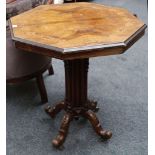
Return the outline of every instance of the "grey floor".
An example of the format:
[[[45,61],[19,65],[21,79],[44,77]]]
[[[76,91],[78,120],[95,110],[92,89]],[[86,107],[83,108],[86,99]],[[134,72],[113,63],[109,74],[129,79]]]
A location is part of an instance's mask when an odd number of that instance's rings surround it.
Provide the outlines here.
[[[51,146],[51,141],[57,133],[63,113],[63,112],[58,115],[55,120],[51,120],[50,117],[45,114],[44,110],[44,105],[40,105],[40,98],[36,84],[34,80],[32,80],[21,85],[11,86],[7,86],[7,155],[147,155],[147,103],[148,98],[147,93],[147,57],[148,53],[147,48],[147,31],[145,36],[123,55],[104,57],[90,59],[89,82],[89,97],[98,101],[100,110],[97,114],[101,122],[104,127],[113,131],[113,138],[106,142],[102,141],[94,132],[89,122],[82,119],[78,121],[73,121],[70,127],[69,134],[64,145],[61,149],[57,150]],[[48,76],[47,72],[44,74],[45,82],[49,98],[49,104],[53,105],[54,103],[63,99],[64,95],[64,73],[63,62],[55,59],[53,59],[53,64],[55,71],[55,76]],[[97,0],[94,2],[124,7],[135,13],[147,24],[147,4],[145,0]]]

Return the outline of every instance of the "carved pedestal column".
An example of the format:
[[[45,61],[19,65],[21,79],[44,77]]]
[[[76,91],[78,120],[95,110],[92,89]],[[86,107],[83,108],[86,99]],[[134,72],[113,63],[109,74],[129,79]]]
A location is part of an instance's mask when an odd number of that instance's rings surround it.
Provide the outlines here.
[[[89,60],[87,59],[83,59],[79,60],[79,59],[77,60],[67,60],[63,63],[65,63],[65,74],[66,92],[65,101],[67,105],[67,109],[77,110],[84,109],[85,106],[86,108],[87,98],[87,76]]]
[[[67,135],[69,127],[69,123],[71,122],[73,118],[77,118],[80,116],[84,117],[89,120],[97,134],[106,139],[111,138],[112,134],[110,131],[107,131],[102,128],[96,115],[93,111],[97,110],[97,103],[93,101],[88,100],[87,95],[87,86],[89,59],[78,59],[76,60],[66,60],[64,61],[65,67],[65,92],[66,92],[65,96],[65,100],[59,103],[54,107],[52,108],[49,106],[45,109],[48,114],[53,118],[59,112],[63,109],[67,112],[66,113],[63,118],[59,132],[57,136],[52,142],[54,146],[58,147],[63,144]]]

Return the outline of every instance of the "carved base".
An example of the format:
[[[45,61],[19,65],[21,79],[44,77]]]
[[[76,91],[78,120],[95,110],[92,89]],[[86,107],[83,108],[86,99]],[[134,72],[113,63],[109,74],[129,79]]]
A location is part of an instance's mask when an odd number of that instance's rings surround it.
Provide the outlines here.
[[[98,112],[99,108],[97,106],[97,102],[95,101],[89,101],[84,105],[86,106],[80,107],[73,107],[71,108],[67,105],[69,104],[64,102],[66,101],[61,101],[61,102],[52,107],[49,106],[45,107],[45,111],[49,116],[50,114],[51,118],[55,118],[56,114],[58,114],[61,110],[65,110],[66,112],[70,112],[74,114],[74,117],[75,119],[79,117],[79,115],[83,114],[83,110],[84,111],[92,110],[94,112]]]
[[[84,117],[85,117],[89,120],[93,127],[96,133],[100,136],[105,139],[110,139],[112,136],[112,132],[110,131],[106,131],[108,130],[103,129],[95,113],[91,111],[87,111],[84,113]]]
[[[64,142],[68,132],[69,127],[69,123],[70,123],[73,117],[73,115],[71,113],[67,112],[64,116],[62,120],[61,126],[60,127],[58,135],[56,137],[52,142],[53,146],[57,147],[61,146]]]
[[[99,107],[97,107],[97,102],[95,101],[90,100],[92,101],[88,101],[88,106],[87,104],[88,108],[89,109],[90,109],[95,112],[98,112],[99,111]]]
[[[65,109],[65,105],[64,102],[59,102],[61,103],[55,104],[57,105],[51,108],[50,106],[45,107],[45,112],[53,118],[57,115],[55,114],[57,114],[63,109]]]
[[[93,127],[96,133],[100,136],[105,139],[107,139],[111,138],[112,134],[111,132],[106,130],[102,128],[96,115],[94,112],[98,111],[99,109],[97,106],[97,102],[88,100],[87,95],[87,80],[88,70],[89,60],[87,59],[78,59],[76,60],[65,60],[65,87],[66,91],[65,96],[65,100],[57,104],[52,108],[49,106],[45,108],[46,113],[50,115],[53,119],[61,110],[65,110],[66,112],[62,120],[62,121],[59,132],[57,136],[52,142],[53,146],[57,147],[61,146],[64,142],[68,132],[70,122],[74,119],[77,119],[82,116],[89,120]]]
[[[61,102],[57,104],[57,105],[53,107],[47,106],[45,109],[46,113],[52,117],[53,119],[61,110],[65,110],[66,112],[62,120],[58,135],[56,137],[52,142],[53,146],[56,147],[60,147],[64,142],[66,138],[68,131],[70,122],[74,119],[77,119],[82,116],[83,117],[89,120],[93,127],[96,133],[102,138],[106,140],[106,139],[110,139],[112,136],[112,132],[106,130],[102,128],[101,124],[100,124],[98,119],[95,113],[93,112],[97,105],[97,102],[91,101],[89,101],[87,107],[82,107],[70,109],[67,108],[67,104],[64,103],[66,102]]]

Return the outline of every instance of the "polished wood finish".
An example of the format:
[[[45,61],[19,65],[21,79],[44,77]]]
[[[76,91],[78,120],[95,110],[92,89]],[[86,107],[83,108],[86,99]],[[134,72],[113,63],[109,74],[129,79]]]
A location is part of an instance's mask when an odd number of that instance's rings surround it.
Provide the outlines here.
[[[96,133],[100,136],[105,139],[107,139],[111,138],[112,134],[111,132],[104,129],[101,126],[98,119],[93,111],[97,111],[98,110],[97,106],[97,102],[92,101],[88,100],[87,93],[87,88],[88,70],[89,60],[87,59],[78,59],[74,60],[68,60],[64,61],[65,69],[65,85],[66,91],[65,100],[57,104],[53,108],[49,106],[48,105],[45,109],[46,113],[50,115],[53,119],[63,108],[66,112],[63,118],[59,132],[57,136],[52,142],[55,147],[57,147],[61,146],[64,142],[66,138],[68,131],[69,125],[73,118],[77,119],[81,116],[86,118],[89,120],[93,127]]]
[[[61,102],[52,107],[48,106],[45,108],[45,112],[51,116],[51,118],[55,118],[56,114],[58,114],[63,108],[64,110],[66,106],[64,101]]]
[[[58,147],[60,147],[64,142],[66,138],[68,132],[69,126],[70,123],[73,117],[73,114],[69,112],[66,112],[63,117],[61,125],[59,131],[58,135],[56,137],[52,142],[53,146]]]
[[[110,131],[106,131],[108,130],[103,129],[99,121],[94,112],[90,111],[86,111],[84,114],[84,118],[85,117],[89,120],[93,127],[96,133],[100,136],[102,137],[100,138],[109,139],[112,137],[112,132]]]
[[[70,4],[41,6],[15,17],[11,18],[9,25],[10,25],[12,32],[12,37],[17,48],[60,59],[64,60],[65,74],[65,99],[53,107],[47,106],[45,109],[46,113],[50,115],[53,119],[61,110],[65,110],[65,114],[62,120],[59,132],[55,139],[52,142],[55,147],[61,146],[65,141],[69,128],[69,124],[73,119],[77,119],[81,116],[89,120],[97,134],[105,139],[111,138],[112,132],[103,129],[95,113],[98,109],[97,102],[89,100],[87,94],[88,74],[89,58],[92,57],[120,54],[124,52],[134,44],[137,40],[143,36],[146,28],[146,25],[136,17],[125,9],[101,5],[94,3],[68,3]]]
[[[73,3],[58,5],[43,5],[26,12],[15,17],[11,18],[10,25],[12,28],[12,34],[13,40],[17,41],[16,46],[19,48],[23,48],[27,47],[27,50],[39,53],[41,52],[46,55],[65,60],[66,59],[75,59],[77,52],[82,58],[86,58],[98,56],[103,56],[111,54],[120,54],[124,52],[127,48],[130,42],[134,42],[135,37],[143,35],[146,25],[132,14],[125,9],[101,5],[94,3],[86,3],[82,2],[80,3]],[[84,51],[85,51],[89,54],[83,56]],[[41,50],[45,48],[45,54]],[[40,50],[35,48],[38,48],[39,46]],[[91,52],[95,50],[95,53]]]

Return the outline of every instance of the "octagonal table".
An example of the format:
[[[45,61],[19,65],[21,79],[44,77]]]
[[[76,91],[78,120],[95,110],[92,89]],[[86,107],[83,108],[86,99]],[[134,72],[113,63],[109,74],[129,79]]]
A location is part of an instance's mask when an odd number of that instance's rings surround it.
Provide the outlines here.
[[[90,57],[104,56],[124,53],[131,46],[144,34],[146,26],[144,23],[127,10],[122,8],[113,7],[92,3],[69,3],[71,4],[53,5],[43,5],[11,18],[10,22],[10,26],[12,30],[12,37],[15,42],[16,47],[31,52],[33,52],[63,60],[65,69],[65,99],[52,108],[49,106],[45,108],[46,112],[53,118],[59,112],[63,109],[66,111],[62,121],[58,136],[52,141],[53,145],[57,147],[63,144],[67,135],[69,125],[73,118],[77,119],[82,116],[88,119],[98,135],[105,139],[110,139],[113,133],[102,128],[96,115],[94,112],[97,110],[97,102],[89,100],[87,96],[87,77],[89,61]]]

